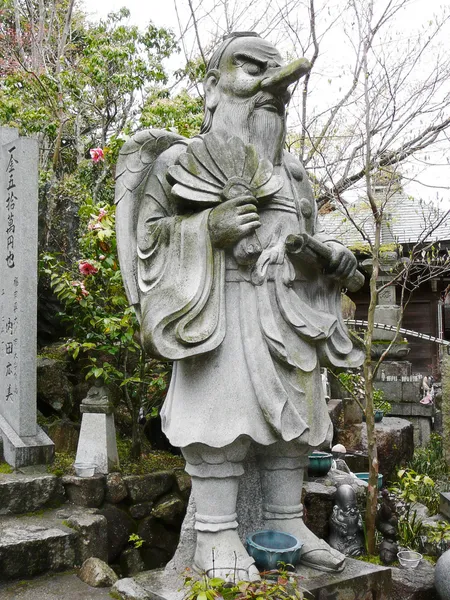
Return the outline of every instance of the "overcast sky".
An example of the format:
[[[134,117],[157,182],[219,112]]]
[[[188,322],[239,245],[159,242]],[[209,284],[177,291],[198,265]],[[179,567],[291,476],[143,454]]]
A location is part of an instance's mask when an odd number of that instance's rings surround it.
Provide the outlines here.
[[[406,188],[407,192],[426,199],[434,199],[438,196],[443,197],[446,205],[450,206],[450,167],[446,159],[450,156],[450,144],[444,142],[441,147],[428,153],[427,157],[420,157],[412,162],[406,170],[405,174],[415,178],[419,173],[419,180],[427,185],[414,184]],[[173,29],[178,36],[179,32],[174,0],[96,0],[95,4],[85,1],[85,10],[95,19],[104,17],[110,12],[125,6],[131,11],[130,22],[141,26],[145,25],[150,21],[159,26],[164,26]],[[414,31],[424,22],[432,18],[434,12],[439,12],[444,4],[441,0],[412,0],[413,10],[399,14],[399,18],[393,29],[397,29],[395,33],[398,37],[399,33],[406,36],[409,31]],[[187,21],[189,17],[189,12],[187,0],[177,0],[177,7],[183,26]],[[181,53],[169,60],[166,66],[169,71],[173,71],[183,66],[183,57]],[[340,49],[340,54],[346,51],[337,36],[336,43],[329,47],[330,58],[334,59],[337,45]],[[201,3],[207,3],[211,0],[194,0],[194,6]],[[446,44],[450,54],[450,39],[446,39]],[[434,167],[429,167],[428,162],[437,163]],[[344,0],[337,0],[337,6]],[[329,75],[333,77],[332,67]],[[202,31],[201,34],[207,36],[206,32]]]

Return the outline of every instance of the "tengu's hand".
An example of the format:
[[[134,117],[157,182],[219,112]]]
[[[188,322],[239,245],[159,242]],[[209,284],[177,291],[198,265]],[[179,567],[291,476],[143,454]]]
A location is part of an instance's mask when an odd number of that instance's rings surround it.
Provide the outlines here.
[[[259,216],[257,211],[255,198],[251,195],[245,195],[225,201],[211,210],[209,217],[208,223],[211,239],[214,246],[223,248],[234,245],[237,241],[254,232],[261,225]]]
[[[330,247],[333,252],[332,257],[325,269],[327,273],[336,279],[340,279],[344,280],[351,277],[355,274],[357,266],[357,261],[353,253],[345,247],[340,244],[332,242],[327,242],[326,245]]]

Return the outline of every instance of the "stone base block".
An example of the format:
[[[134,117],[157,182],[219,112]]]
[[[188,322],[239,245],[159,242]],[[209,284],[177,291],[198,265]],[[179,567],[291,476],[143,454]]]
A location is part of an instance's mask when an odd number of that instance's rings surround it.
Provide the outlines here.
[[[346,566],[343,572],[336,574],[324,573],[301,565],[296,569],[299,576],[299,589],[309,592],[308,598],[313,598],[317,600],[391,600],[391,573],[390,569],[351,559],[347,559]],[[183,577],[168,576],[164,569],[159,569],[141,573],[132,578],[119,580],[113,588],[121,597],[130,600],[182,600],[185,596],[186,590],[181,589],[183,585]]]
[[[53,462],[54,452],[54,445],[52,441],[39,426],[35,436],[21,438],[17,434],[5,419],[0,414],[0,432],[3,442],[3,456],[6,462],[15,468],[32,465],[47,464]]]

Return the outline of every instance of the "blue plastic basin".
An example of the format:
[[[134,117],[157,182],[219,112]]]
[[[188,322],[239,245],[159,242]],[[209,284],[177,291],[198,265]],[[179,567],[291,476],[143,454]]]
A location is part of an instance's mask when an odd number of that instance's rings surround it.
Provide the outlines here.
[[[358,473],[354,473],[355,476],[360,479],[368,483],[369,477],[369,473],[367,472],[362,472]],[[381,489],[383,485],[383,475],[379,473],[378,476],[378,489]]]
[[[279,568],[279,562],[296,566],[299,561],[301,548],[303,544],[293,535],[282,532],[270,530],[262,530],[254,533],[248,536],[246,542],[248,554],[254,558],[256,566],[261,570],[273,570]]]

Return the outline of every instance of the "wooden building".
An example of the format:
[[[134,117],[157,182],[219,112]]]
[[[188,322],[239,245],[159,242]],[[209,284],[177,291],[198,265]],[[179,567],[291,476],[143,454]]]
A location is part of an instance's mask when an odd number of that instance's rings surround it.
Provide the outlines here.
[[[410,249],[418,244],[424,246],[432,242],[443,261],[450,250],[450,216],[436,205],[424,203],[406,195],[398,184],[394,190],[382,184],[375,187],[376,199],[383,204],[382,250],[388,252],[397,251],[400,258],[408,256]],[[444,269],[435,277],[426,281],[414,290],[405,309],[402,327],[450,341],[450,266],[448,270]],[[352,223],[352,218],[369,238],[373,239],[373,220],[367,202],[361,201],[347,207],[351,219],[339,208],[321,217],[321,225],[326,232],[345,244],[354,251],[363,270],[366,264],[366,285],[359,291],[349,295],[356,304],[356,319],[366,320],[369,301],[369,292],[367,266],[370,262],[370,254],[361,234]],[[410,348],[410,353],[406,359],[412,363],[414,372],[439,376],[439,355],[443,348],[437,344],[410,337],[408,341]],[[397,303],[401,297],[397,290]]]

